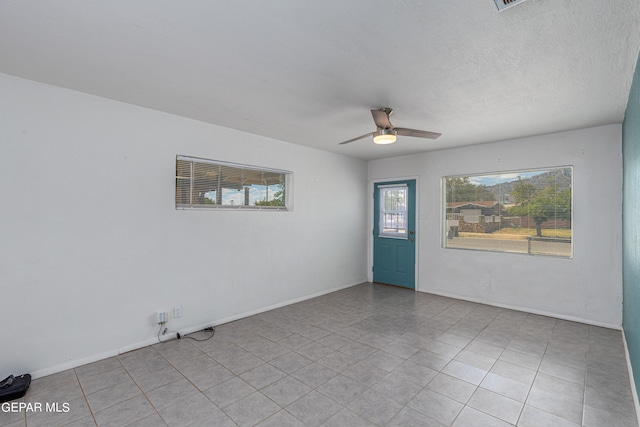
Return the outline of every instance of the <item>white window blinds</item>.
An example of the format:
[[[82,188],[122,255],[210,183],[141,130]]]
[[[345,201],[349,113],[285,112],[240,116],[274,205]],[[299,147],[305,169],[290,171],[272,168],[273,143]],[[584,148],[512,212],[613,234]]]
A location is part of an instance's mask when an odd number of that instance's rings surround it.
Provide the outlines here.
[[[208,209],[246,209],[287,210],[289,195],[287,189],[292,173],[288,171],[264,168],[246,165],[182,156],[176,156],[176,173],[175,204],[177,209],[203,208]]]

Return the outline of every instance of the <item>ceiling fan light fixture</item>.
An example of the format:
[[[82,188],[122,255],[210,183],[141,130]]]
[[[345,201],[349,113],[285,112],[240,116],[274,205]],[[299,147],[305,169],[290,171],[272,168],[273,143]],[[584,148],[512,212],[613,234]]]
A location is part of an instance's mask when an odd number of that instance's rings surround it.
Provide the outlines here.
[[[381,144],[379,145],[390,144],[396,142],[396,134],[395,130],[391,129],[381,129],[374,135],[373,139],[375,144]]]
[[[373,137],[374,144],[391,144],[396,142],[397,135],[419,138],[435,139],[442,135],[439,133],[407,128],[396,128],[390,122],[389,117],[394,111],[390,108],[386,107],[371,111],[372,116],[377,130],[339,143],[339,145],[349,144],[349,143],[360,140],[364,138]]]

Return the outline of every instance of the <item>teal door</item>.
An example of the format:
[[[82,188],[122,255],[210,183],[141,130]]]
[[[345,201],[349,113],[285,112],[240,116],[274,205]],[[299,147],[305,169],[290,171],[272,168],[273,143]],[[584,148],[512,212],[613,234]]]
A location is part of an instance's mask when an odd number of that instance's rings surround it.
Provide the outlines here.
[[[373,281],[375,282],[415,289],[415,217],[416,205],[415,196],[416,180],[410,180],[374,183],[374,240]]]

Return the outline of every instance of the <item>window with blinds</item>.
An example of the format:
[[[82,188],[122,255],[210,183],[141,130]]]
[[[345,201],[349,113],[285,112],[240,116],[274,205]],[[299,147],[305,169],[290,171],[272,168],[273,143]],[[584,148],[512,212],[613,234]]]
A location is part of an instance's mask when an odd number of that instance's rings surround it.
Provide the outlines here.
[[[379,224],[379,237],[407,239],[407,223],[408,215],[407,211],[408,191],[408,186],[406,184],[402,185],[379,186],[379,200],[383,202],[380,203]]]
[[[572,202],[573,166],[565,166],[532,170],[509,171],[487,174],[443,177],[443,188],[445,196],[443,210],[443,247],[448,248],[520,253],[571,258],[573,253],[572,236],[573,206]]]
[[[175,205],[177,209],[191,209],[195,208],[216,209],[288,210],[289,203],[288,184],[293,174],[289,171],[279,170],[183,156],[176,156],[176,167]]]

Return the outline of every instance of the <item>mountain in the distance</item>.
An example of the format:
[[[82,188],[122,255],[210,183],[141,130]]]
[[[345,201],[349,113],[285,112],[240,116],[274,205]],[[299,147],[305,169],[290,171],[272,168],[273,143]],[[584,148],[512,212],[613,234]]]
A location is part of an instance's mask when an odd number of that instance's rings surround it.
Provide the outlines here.
[[[558,185],[559,190],[563,190],[571,188],[572,183],[571,168],[562,168],[558,169],[554,169],[532,177],[530,178],[523,178],[522,181],[530,183],[537,189],[545,188],[549,183],[550,178],[553,183]],[[515,180],[508,182],[487,186],[485,187],[496,196],[496,200],[508,201],[508,195],[518,183],[517,178]]]

